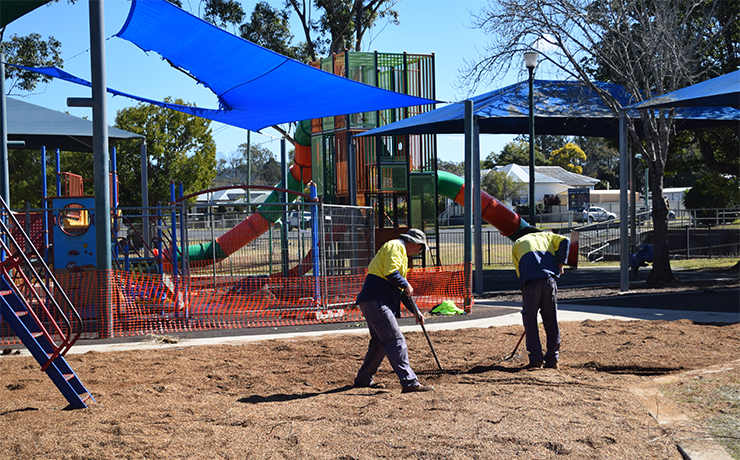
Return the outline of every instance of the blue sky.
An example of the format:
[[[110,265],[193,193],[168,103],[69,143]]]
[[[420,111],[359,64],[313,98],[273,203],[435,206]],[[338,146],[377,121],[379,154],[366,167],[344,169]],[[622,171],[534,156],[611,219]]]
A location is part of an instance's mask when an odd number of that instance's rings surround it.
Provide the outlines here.
[[[476,11],[487,3],[482,0],[402,0],[396,6],[400,19],[400,26],[380,24],[364,40],[363,51],[426,53],[435,53],[437,99],[443,101],[459,101],[467,96],[459,88],[458,72],[466,60],[474,60],[487,41],[482,31],[470,27],[470,11]],[[160,100],[168,96],[182,99],[202,107],[218,108],[217,100],[212,93],[170,66],[155,54],[147,54],[129,42],[113,37],[106,41],[107,86],[143,97]],[[90,79],[89,28],[89,8],[87,0],[79,0],[74,4],[62,1],[40,7],[6,27],[4,39],[8,40],[13,34],[24,35],[33,32],[41,34],[44,39],[51,35],[62,42],[64,70],[85,79]],[[25,97],[25,101],[81,117],[91,117],[91,109],[66,107],[66,97],[90,97],[90,90],[61,80],[38,87],[35,94]],[[227,157],[235,152],[239,144],[246,142],[246,130],[213,122],[212,127],[219,157]],[[128,14],[130,2],[126,0],[104,0],[105,36],[110,37],[119,31]],[[438,155],[441,160],[461,162],[464,157],[463,135],[445,135],[438,138]],[[503,135],[483,135],[481,139],[481,158],[485,158],[491,151],[498,151],[515,136]],[[268,127],[262,135],[253,133],[251,139],[276,153],[280,150],[278,133]],[[120,97],[110,97],[108,101],[108,121],[112,126],[117,110],[136,105],[135,101]],[[527,78],[523,68],[519,74],[507,76],[504,80],[479,87],[476,92],[481,93]],[[198,0],[183,0],[184,9],[197,14]],[[255,1],[242,1],[244,10],[251,14]],[[298,40],[301,29],[295,24],[292,29]],[[269,0],[273,6],[282,6],[282,0]]]

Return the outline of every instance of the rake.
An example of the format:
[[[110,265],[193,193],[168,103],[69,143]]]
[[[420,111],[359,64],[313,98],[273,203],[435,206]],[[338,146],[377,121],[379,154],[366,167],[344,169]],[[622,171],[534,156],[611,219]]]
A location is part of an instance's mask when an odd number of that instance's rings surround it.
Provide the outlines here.
[[[420,313],[417,306],[412,298],[406,294],[402,294],[402,300],[405,305],[418,317]],[[442,367],[439,360],[429,336],[423,323],[420,323],[423,332],[425,336],[433,355],[437,365],[440,371],[444,371]]]
[[[508,361],[512,359],[514,357],[517,350],[526,334],[526,330],[525,330],[520,337],[520,338],[517,343],[513,350],[509,356],[503,358],[502,361]]]

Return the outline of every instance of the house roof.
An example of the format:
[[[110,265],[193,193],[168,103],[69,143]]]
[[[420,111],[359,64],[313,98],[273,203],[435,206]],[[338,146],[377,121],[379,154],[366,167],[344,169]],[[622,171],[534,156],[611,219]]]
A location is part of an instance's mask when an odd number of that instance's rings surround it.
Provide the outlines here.
[[[504,166],[497,166],[495,169],[506,173],[510,177],[514,178],[522,182],[529,182],[529,173],[528,166],[522,166],[515,164],[511,164]],[[539,171],[537,171],[537,167],[535,167],[535,184],[558,183],[563,183],[561,180]]]
[[[553,178],[561,181],[570,186],[585,187],[593,186],[599,182],[599,179],[594,178],[571,172],[566,170],[559,166],[535,166],[535,172],[544,174]]]

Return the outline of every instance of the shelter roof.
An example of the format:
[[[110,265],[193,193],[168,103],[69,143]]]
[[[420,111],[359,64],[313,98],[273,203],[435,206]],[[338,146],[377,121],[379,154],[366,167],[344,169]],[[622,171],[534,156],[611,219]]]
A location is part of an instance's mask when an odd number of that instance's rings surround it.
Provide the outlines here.
[[[11,22],[20,17],[42,5],[51,1],[52,0],[2,0],[0,3],[0,28],[4,27]]]
[[[43,146],[50,148],[58,148],[65,151],[86,152],[93,152],[93,128],[92,121],[49,109],[13,98],[8,97],[6,101],[7,113],[7,133],[8,140],[25,141],[25,149],[37,149]],[[136,139],[144,139],[142,135],[112,127],[108,127],[109,140]]]
[[[534,96],[535,134],[570,135],[615,138],[619,135],[619,119],[603,101],[600,96],[585,84],[574,81],[533,80]],[[470,98],[474,105],[474,114],[480,132],[496,134],[529,134],[528,102],[529,96],[528,81],[523,81],[512,85]],[[464,133],[464,102],[458,102],[363,133],[356,136],[403,134]],[[677,110],[676,125],[678,129],[697,128],[720,125],[736,125],[740,119],[740,110],[726,107],[702,107]],[[593,82],[596,87],[610,94],[624,107],[633,103],[634,99],[622,86],[603,82]],[[640,129],[639,112],[633,111],[628,113]]]
[[[656,97],[635,105],[634,108],[700,107],[713,106],[722,106],[740,108],[740,70],[690,86]]]

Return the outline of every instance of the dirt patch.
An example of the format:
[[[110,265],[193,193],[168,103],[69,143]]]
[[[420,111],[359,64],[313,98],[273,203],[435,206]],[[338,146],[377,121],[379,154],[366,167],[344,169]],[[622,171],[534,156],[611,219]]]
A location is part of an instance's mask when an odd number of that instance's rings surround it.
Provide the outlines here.
[[[688,321],[586,321],[561,324],[563,337],[561,370],[518,371],[527,360],[523,354],[505,362],[521,333],[521,326],[429,332],[443,367],[460,370],[460,374],[434,373],[436,365],[422,332],[406,333],[412,365],[436,391],[421,394],[403,394],[386,361],[375,379],[388,385],[385,390],[357,389],[349,387],[366,351],[368,336],[353,334],[267,341],[237,345],[183,347],[175,343],[163,343],[161,349],[126,352],[93,352],[68,356],[68,361],[97,400],[86,410],[64,411],[65,400],[31,357],[0,356],[0,426],[0,458],[111,459],[165,458],[222,459],[374,459],[381,458],[460,459],[467,458],[682,459],[669,432],[663,429],[629,389],[660,377],[735,361],[740,351],[740,325],[701,325]]]

